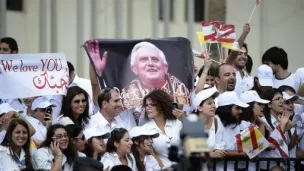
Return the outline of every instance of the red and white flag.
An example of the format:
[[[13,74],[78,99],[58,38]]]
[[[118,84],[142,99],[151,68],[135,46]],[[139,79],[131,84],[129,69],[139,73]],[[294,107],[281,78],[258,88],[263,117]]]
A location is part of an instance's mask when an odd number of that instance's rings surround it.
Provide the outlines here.
[[[217,31],[215,26],[213,22],[202,22],[202,31],[204,36],[204,40],[207,42],[211,41],[212,40],[216,39]]]
[[[228,25],[222,25],[217,35],[217,41],[220,42],[232,43],[236,41],[236,36],[235,29],[234,25],[226,24]]]
[[[277,152],[283,157],[281,158],[287,159],[289,155],[288,156],[289,152],[288,154],[288,148],[286,138],[282,131],[280,127],[280,125],[278,125],[272,132],[269,138],[268,139],[269,142],[273,144],[276,148],[275,150],[279,151]]]

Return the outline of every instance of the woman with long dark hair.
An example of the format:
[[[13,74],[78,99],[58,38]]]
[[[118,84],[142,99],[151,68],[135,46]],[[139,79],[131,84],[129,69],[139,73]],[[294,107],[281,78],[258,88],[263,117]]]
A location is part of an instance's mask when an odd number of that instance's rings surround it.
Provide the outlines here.
[[[32,168],[31,162],[30,159],[30,146],[29,127],[25,121],[20,119],[12,119],[8,127],[7,132],[3,141],[0,146],[0,170],[6,171],[19,170],[23,169],[24,168]]]
[[[89,128],[84,130],[85,144],[85,148],[84,152],[86,155],[86,156],[94,159],[100,161],[102,156],[105,152],[106,148],[106,144],[105,144],[104,140],[109,138],[110,137],[110,133],[108,132],[104,132],[104,129]]]
[[[81,88],[77,86],[73,86],[75,87],[70,87],[67,92],[66,97],[63,98],[62,108],[61,112],[62,114],[63,115],[59,117],[59,119],[58,123],[62,124],[68,120],[72,121],[75,125],[80,126],[82,129],[87,124],[90,118],[89,115],[89,109],[88,100],[89,100],[87,92]]]
[[[59,124],[54,124],[56,125],[53,125],[48,128],[47,135],[46,139],[40,147],[34,154],[32,157],[32,162],[34,169],[45,169],[53,171],[61,170],[65,171],[69,171],[74,170],[72,166],[76,158],[78,157],[77,152],[70,139],[64,126]]]
[[[136,162],[134,157],[131,152],[131,148],[133,143],[131,139],[127,130],[123,128],[115,128],[111,133],[111,137],[108,139],[106,147],[106,152],[103,156],[101,160],[101,161],[104,165],[105,169],[109,168],[110,171],[114,166],[121,165],[125,165],[130,167],[133,171],[137,171]]]
[[[155,151],[156,160],[158,161],[162,169],[169,168],[172,164],[168,157],[168,146],[174,146],[178,147],[181,145],[180,138],[180,131],[182,127],[182,123],[176,117],[173,113],[179,111],[173,110],[172,99],[169,94],[162,90],[158,89],[149,93],[143,100],[143,106],[145,110],[145,117],[151,120],[142,126],[149,131],[155,131],[159,133],[159,137],[153,139],[153,152]]]
[[[136,165],[138,169],[138,171],[157,171],[161,170],[160,166],[159,166],[157,161],[153,155],[151,155],[153,150],[152,143],[153,145],[153,138],[157,138],[159,135],[159,133],[152,132],[148,132],[145,128],[139,127],[135,127],[130,131],[130,135],[131,137],[133,142],[132,149],[132,153],[134,156],[136,161]]]

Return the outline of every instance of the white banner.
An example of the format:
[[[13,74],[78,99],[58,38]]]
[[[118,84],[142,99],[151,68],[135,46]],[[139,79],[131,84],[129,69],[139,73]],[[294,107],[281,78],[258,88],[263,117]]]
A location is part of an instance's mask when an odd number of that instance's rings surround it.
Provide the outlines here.
[[[30,97],[52,95],[65,95],[67,90],[69,75],[69,73],[65,56],[61,53],[44,53],[42,54],[4,54],[0,55],[0,99],[12,99]]]

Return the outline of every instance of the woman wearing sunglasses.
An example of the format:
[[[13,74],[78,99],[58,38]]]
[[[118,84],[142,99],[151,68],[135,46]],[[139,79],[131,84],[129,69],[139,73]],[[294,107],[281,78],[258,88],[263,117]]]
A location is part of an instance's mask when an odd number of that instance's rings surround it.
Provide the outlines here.
[[[103,164],[105,169],[109,168],[110,171],[114,166],[120,165],[124,165],[129,166],[132,170],[133,171],[137,171],[136,162],[134,157],[131,152],[131,148],[133,143],[131,139],[127,130],[123,128],[115,128],[111,133],[111,137],[108,139],[106,147],[106,152],[103,156],[101,160]]]
[[[136,161],[136,165],[138,169],[138,171],[157,171],[161,170],[160,166],[159,166],[157,161],[154,156],[150,154],[154,154],[152,145],[153,143],[153,138],[157,138],[159,135],[159,133],[150,132],[145,129],[146,128],[138,127],[134,127],[130,132],[130,136],[132,139],[133,143],[132,148],[132,152],[134,156]]]
[[[50,126],[47,132],[47,136],[46,139],[38,150],[33,154],[32,159],[33,168],[38,170],[39,169],[44,169],[54,171],[62,170],[63,171],[72,171],[73,167],[72,166],[75,160],[78,156],[77,152],[74,147],[70,140],[66,129],[63,125],[57,124]]]
[[[85,144],[85,148],[84,152],[88,158],[89,157],[90,157],[96,160],[100,161],[102,156],[105,152],[106,148],[106,144],[105,144],[104,140],[109,138],[110,137],[110,133],[102,131],[99,129],[94,128],[84,129]]]
[[[84,128],[86,124],[88,124],[89,118],[90,120],[89,114],[88,95],[86,91],[77,86],[75,86],[68,89],[66,97],[63,100],[61,113],[63,114],[59,118],[58,124],[63,124],[67,123],[67,120],[82,128]]]
[[[86,156],[83,152],[85,148],[85,138],[82,129],[80,127],[73,124],[70,124],[64,127],[67,129],[68,136],[70,137],[70,140],[73,144],[75,148],[78,153],[79,157],[86,157]]]

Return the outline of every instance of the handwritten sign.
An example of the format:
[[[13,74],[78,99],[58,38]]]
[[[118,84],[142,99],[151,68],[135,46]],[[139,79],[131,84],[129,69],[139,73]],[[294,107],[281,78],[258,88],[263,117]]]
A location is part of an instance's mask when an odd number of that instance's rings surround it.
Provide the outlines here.
[[[69,75],[67,64],[64,54],[56,53],[57,54],[47,53],[42,54],[18,54],[0,55],[0,97],[3,99],[10,99],[30,97],[38,96],[53,95],[64,95],[67,90]]]

